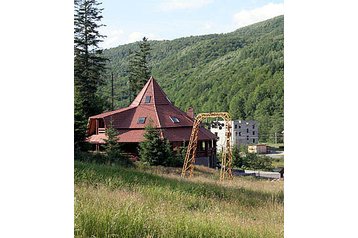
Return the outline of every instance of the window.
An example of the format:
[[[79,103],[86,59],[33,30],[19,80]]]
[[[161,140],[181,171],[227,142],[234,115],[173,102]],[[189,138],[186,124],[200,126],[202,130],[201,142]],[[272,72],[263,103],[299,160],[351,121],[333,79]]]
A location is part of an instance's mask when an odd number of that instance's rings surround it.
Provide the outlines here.
[[[151,96],[146,96],[145,99],[145,103],[150,103],[151,99]]]
[[[240,124],[239,126],[239,130],[241,128]]]
[[[138,122],[137,120],[137,124],[144,124],[146,119],[146,117],[139,117]]]
[[[239,136],[241,136],[241,132],[239,132]]]
[[[253,143],[255,143],[255,139],[253,139]]]
[[[215,136],[218,137],[218,132],[215,132]]]
[[[176,117],[172,117],[170,116],[171,121],[174,123],[179,123],[180,122],[178,118]]]
[[[203,141],[201,146],[201,150],[204,151],[205,151],[206,147],[206,143]]]
[[[235,125],[234,128],[237,129],[237,125]]]
[[[249,136],[247,136],[247,141],[249,141]]]
[[[247,129],[247,133],[249,133],[249,129]]]
[[[255,135],[255,131],[252,131],[252,135]]]
[[[255,125],[252,125],[252,129],[255,129]]]

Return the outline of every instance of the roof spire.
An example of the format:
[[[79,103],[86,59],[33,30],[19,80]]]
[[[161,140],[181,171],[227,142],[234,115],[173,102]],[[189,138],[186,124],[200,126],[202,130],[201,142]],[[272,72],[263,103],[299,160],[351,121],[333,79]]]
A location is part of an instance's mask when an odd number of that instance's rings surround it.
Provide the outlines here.
[[[131,104],[130,106],[137,106],[141,104],[163,104],[172,104],[165,93],[164,92],[156,81],[153,76],[149,76],[151,77],[149,79],[140,92]],[[149,96],[152,98],[147,100],[146,100],[145,96]]]

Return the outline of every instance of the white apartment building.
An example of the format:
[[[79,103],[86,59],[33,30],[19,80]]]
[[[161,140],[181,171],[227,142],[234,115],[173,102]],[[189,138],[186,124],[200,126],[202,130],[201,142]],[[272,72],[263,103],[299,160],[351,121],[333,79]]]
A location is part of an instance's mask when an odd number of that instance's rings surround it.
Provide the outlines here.
[[[243,120],[236,120],[231,122],[232,126],[231,131],[231,145],[234,147],[236,144],[239,148],[240,145],[248,145],[257,144],[259,136],[258,130],[259,125],[256,121],[250,120],[245,121]],[[210,131],[215,134],[218,138],[217,143],[217,151],[221,151],[225,144],[225,121],[219,121],[217,125],[213,124],[210,128]]]

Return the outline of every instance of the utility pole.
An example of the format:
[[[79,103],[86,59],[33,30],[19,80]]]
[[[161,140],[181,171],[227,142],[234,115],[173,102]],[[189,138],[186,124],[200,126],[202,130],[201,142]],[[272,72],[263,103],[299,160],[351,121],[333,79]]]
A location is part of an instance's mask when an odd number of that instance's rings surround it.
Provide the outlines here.
[[[111,72],[111,86],[112,92],[111,90],[112,102],[112,112],[114,109],[114,92],[113,77],[113,72]]]

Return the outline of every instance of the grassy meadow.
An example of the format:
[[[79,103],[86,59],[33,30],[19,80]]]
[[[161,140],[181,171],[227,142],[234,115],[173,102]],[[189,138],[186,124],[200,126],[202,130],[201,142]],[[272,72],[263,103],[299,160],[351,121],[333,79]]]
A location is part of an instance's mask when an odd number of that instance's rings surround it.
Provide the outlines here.
[[[127,168],[115,166],[103,165],[75,161],[75,202],[75,237],[283,237],[284,208],[283,199],[283,181],[262,180],[248,177],[235,177],[233,181],[219,182],[219,172],[205,167],[198,167],[193,178],[183,180],[180,176],[181,168],[147,167]]]

